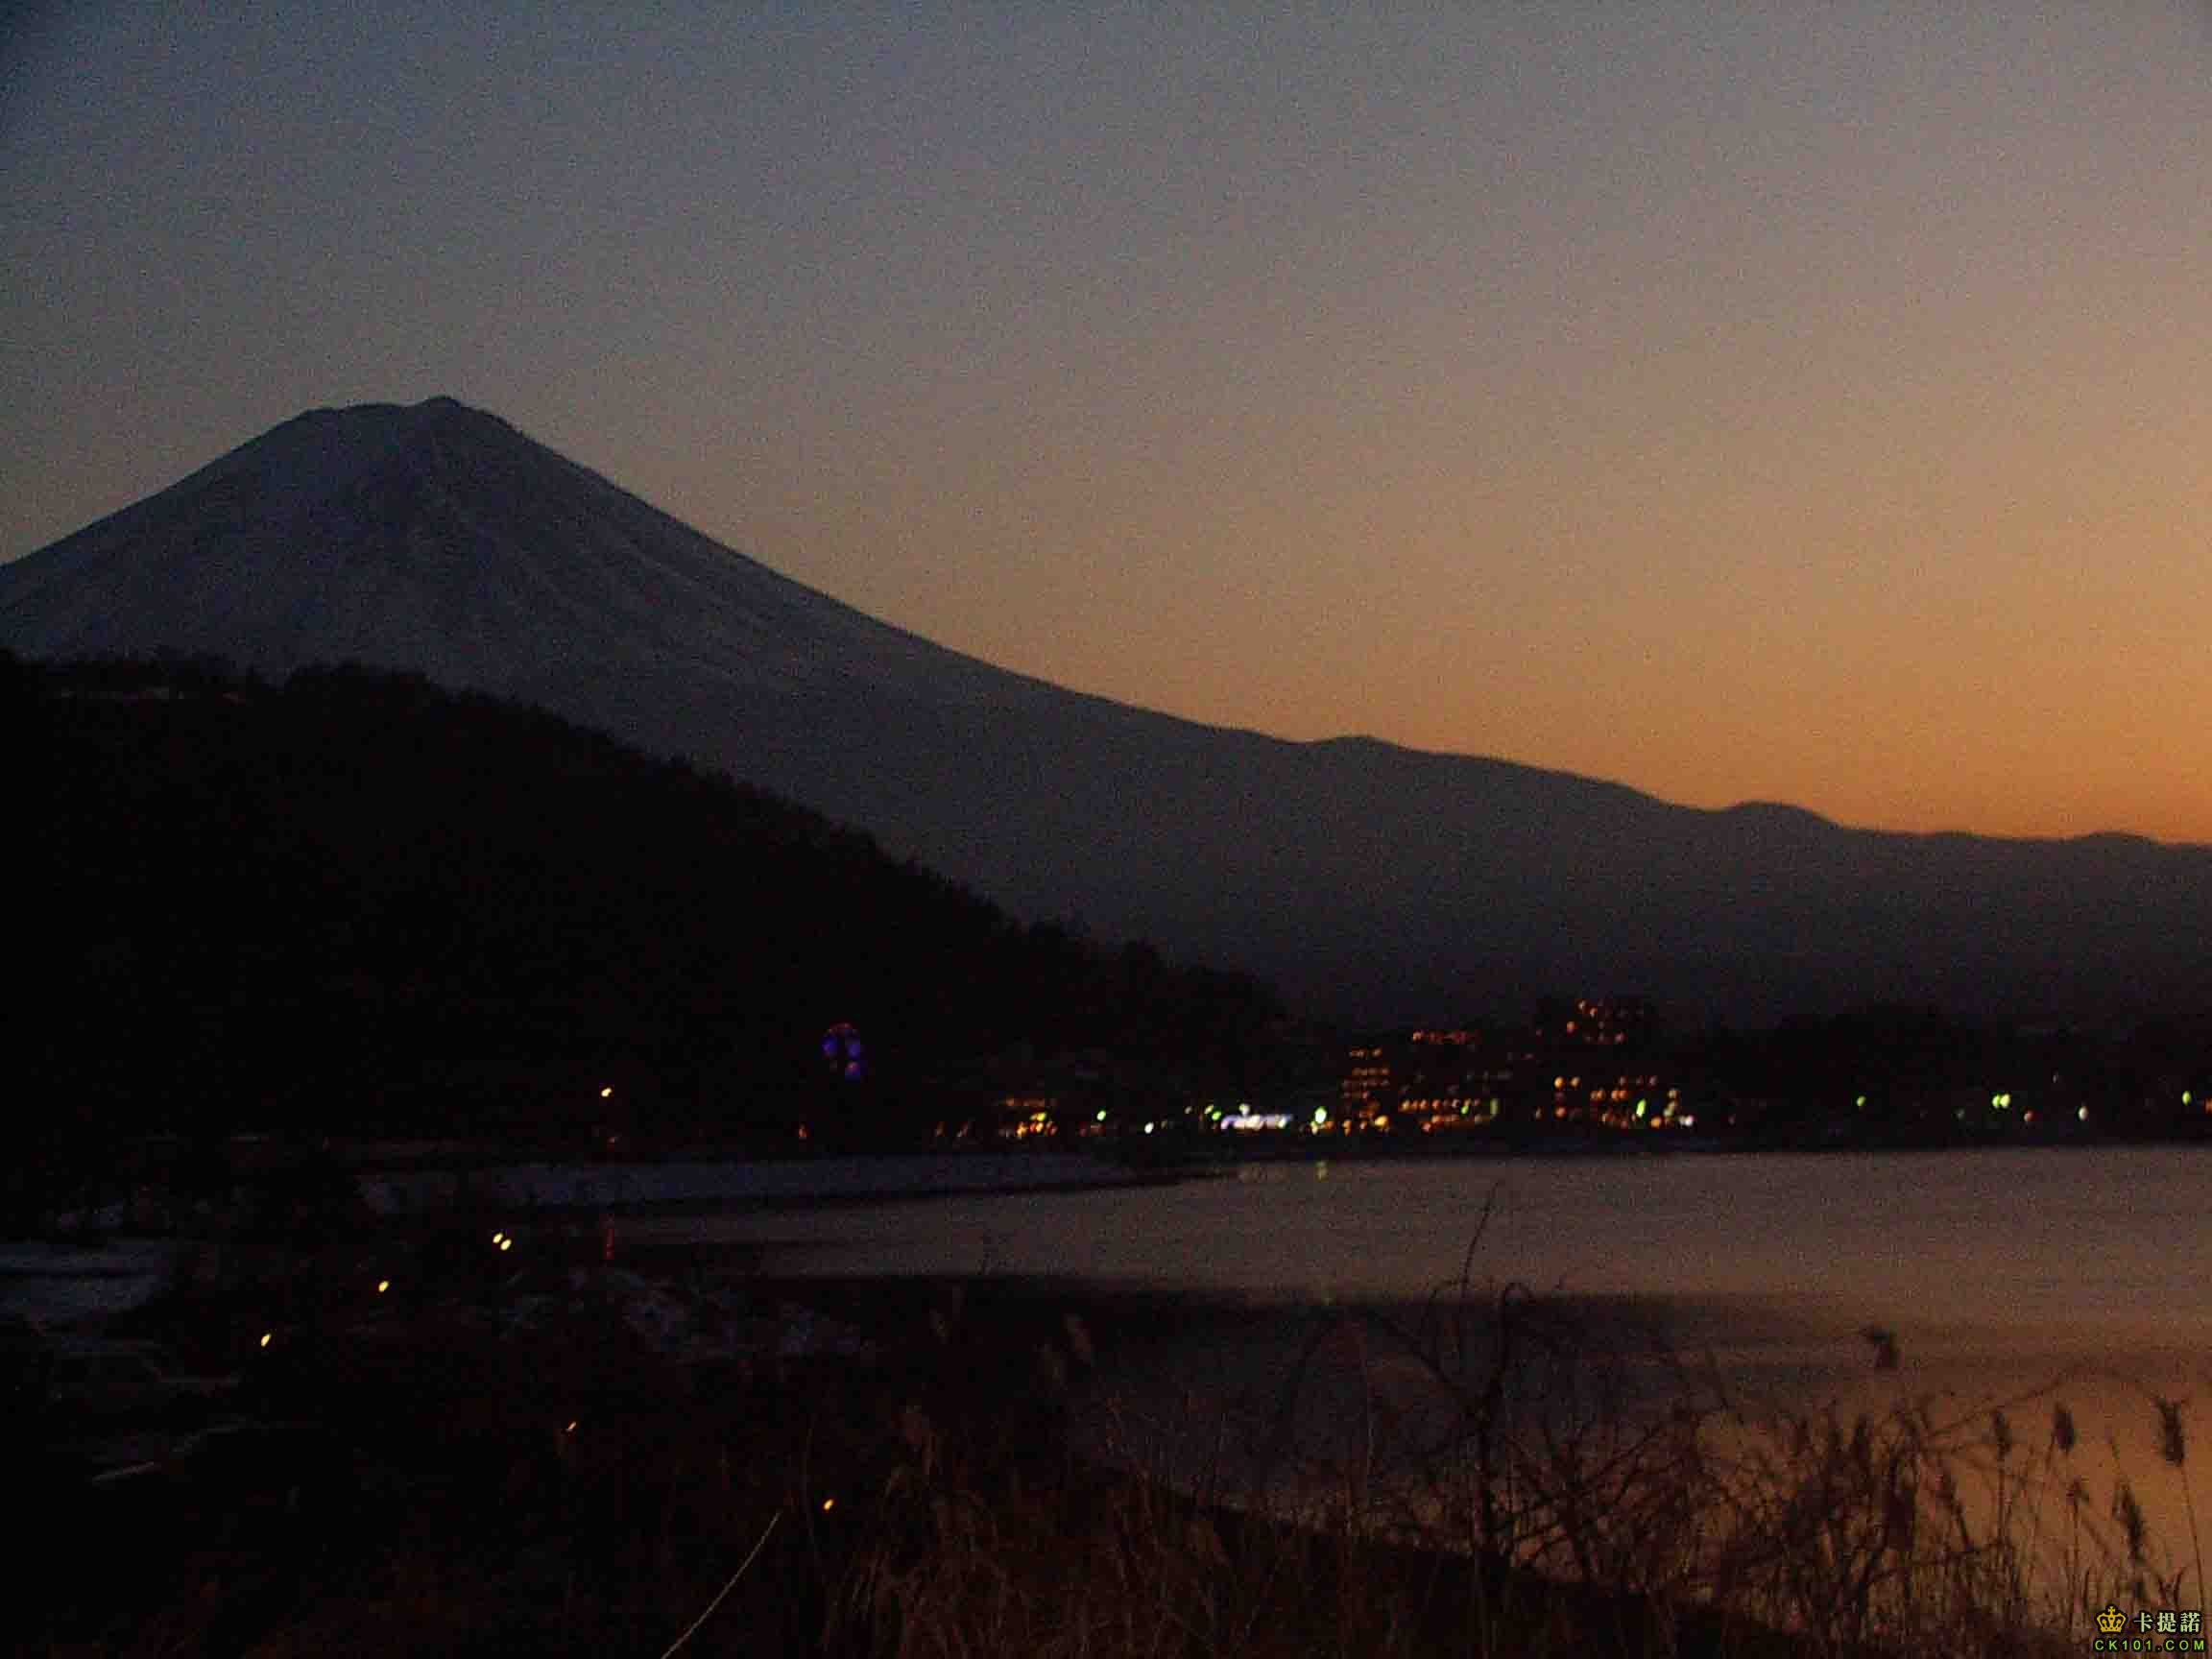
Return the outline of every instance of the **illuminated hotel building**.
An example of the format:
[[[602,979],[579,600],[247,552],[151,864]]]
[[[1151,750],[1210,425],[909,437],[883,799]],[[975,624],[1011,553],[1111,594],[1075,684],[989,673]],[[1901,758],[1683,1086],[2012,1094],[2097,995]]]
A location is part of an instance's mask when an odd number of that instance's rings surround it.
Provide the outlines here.
[[[1385,1046],[1378,1043],[1347,1050],[1346,1068],[1339,1091],[1340,1118],[1347,1125],[1370,1123],[1380,1117],[1386,1118],[1393,1107],[1393,1070]]]
[[[1572,1001],[1548,1000],[1539,1006],[1533,1036],[1538,1047],[1563,1049],[1631,1050],[1641,1047],[1657,1034],[1656,1006],[1647,998],[1637,997],[1579,998]]]

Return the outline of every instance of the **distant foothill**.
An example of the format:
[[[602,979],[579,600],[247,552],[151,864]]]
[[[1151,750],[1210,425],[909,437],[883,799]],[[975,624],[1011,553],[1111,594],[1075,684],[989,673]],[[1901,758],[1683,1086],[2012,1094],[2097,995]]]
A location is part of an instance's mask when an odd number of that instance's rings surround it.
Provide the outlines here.
[[[1363,738],[1291,743],[1086,696],[950,651],[815,592],[705,537],[488,413],[439,398],[310,411],[245,444],[163,491],[0,569],[0,644],[36,661],[200,653],[276,680],[315,664],[355,661],[518,701],[801,803],[974,890],[1028,923],[1076,917],[1096,938],[1144,938],[1170,955],[1251,972],[1277,986],[1294,1013],[1356,1025],[1409,1024],[1455,1007],[1504,1018],[1534,995],[1643,985],[1682,1014],[1760,1022],[1886,1002],[1935,1004],[1979,1021],[2080,1024],[2189,1016],[2210,993],[2200,941],[2212,930],[2212,850],[2109,836],[2040,841],[1861,831],[1770,804],[1717,811],[1676,806],[1617,784],[1481,757],[1420,753]]]

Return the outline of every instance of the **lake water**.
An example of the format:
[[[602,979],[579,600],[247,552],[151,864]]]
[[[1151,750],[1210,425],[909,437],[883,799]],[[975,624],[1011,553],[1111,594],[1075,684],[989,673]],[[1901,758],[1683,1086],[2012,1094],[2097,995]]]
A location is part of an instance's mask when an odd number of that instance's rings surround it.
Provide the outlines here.
[[[1318,1436],[1360,1418],[1362,1390],[1420,1383],[1368,1334],[1313,1346],[1318,1320],[1354,1328],[1357,1309],[1414,1305],[1465,1275],[1479,1302],[1514,1281],[1611,1325],[1651,1329],[1762,1410],[1881,1414],[1907,1402],[1930,1402],[1936,1420],[1976,1427],[2003,1404],[2027,1454],[2045,1458],[2055,1514],[2065,1483],[2082,1478],[2101,1523],[2123,1478],[2140,1497],[2157,1536],[2189,1556],[2187,1481],[2203,1467],[2201,1452],[2183,1469],[2159,1456],[2155,1401],[2176,1401],[2193,1435],[2212,1409],[2212,1281],[2206,1270],[2212,1149],[2148,1147],[1803,1155],[1604,1157],[1250,1165],[1225,1178],[1167,1186],[637,1221],[641,1235],[753,1242],[785,1269],[836,1274],[1023,1274],[1184,1288],[1234,1305],[1226,1318],[1192,1311],[1142,1370],[1117,1380],[1127,1423],[1151,1424],[1136,1455],[1189,1467],[1233,1407],[1299,1389],[1324,1403]],[[2062,1459],[2052,1454],[2052,1405],[2072,1409],[2080,1444]],[[1892,1332],[1902,1362],[1878,1370],[1864,1327]]]
[[[954,1274],[989,1270],[1175,1286],[1237,1296],[1324,1302],[1418,1299],[1471,1266],[1476,1283],[1519,1281],[1539,1291],[1682,1300],[1852,1328],[1873,1321],[1942,1351],[2109,1352],[2122,1345],[2212,1347],[2212,1283],[2205,1274],[2212,1149],[2146,1147],[1863,1154],[1545,1158],[1247,1165],[1226,1178],[1155,1187],[888,1203],[860,1209],[671,1218],[639,1226],[660,1235],[781,1242],[794,1268],[835,1272]]]
[[[2122,1479],[2140,1497],[2168,1563],[2194,1557],[2191,1483],[2206,1457],[2161,1457],[2156,1402],[2175,1402],[2192,1437],[2212,1418],[2212,1279],[2206,1271],[2212,1149],[2143,1147],[1803,1155],[1701,1155],[1255,1163],[1207,1180],[1045,1191],[1008,1189],[1113,1174],[1085,1160],[1015,1157],[501,1172],[496,1190],[515,1203],[589,1183],[592,1201],[693,1199],[728,1208],[616,1214],[616,1245],[738,1243],[778,1272],[845,1276],[1003,1274],[1183,1291],[1097,1390],[1099,1449],[1196,1487],[1221,1466],[1242,1426],[1291,1422],[1299,1456],[1256,1450],[1239,1466],[1259,1502],[1292,1503],[1343,1485],[1331,1469],[1372,1449],[1378,1398],[1410,1437],[1460,1407],[1402,1340],[1431,1296],[1486,1310],[1505,1285],[1521,1285],[1595,1334],[1591,1349],[1628,1355],[1647,1402],[1679,1384],[1647,1334],[1751,1408],[1734,1448],[1752,1447],[1775,1413],[1885,1414],[1911,1403],[1975,1437],[2003,1406],[2022,1447],[2011,1471],[2040,1459],[2047,1514],[2064,1515],[2064,1486],[2085,1481],[2090,1521],[2106,1526]],[[0,1261],[0,1305],[56,1286],[96,1298],[79,1312],[105,1311],[128,1284],[154,1285],[159,1245],[114,1246],[85,1262],[40,1244]],[[2017,1472],[1994,1480],[1985,1456],[1966,1494],[1971,1504],[2020,1490]],[[2080,1444],[2062,1458],[2052,1451],[2051,1409],[2071,1408]],[[1864,1328],[1892,1333],[1900,1364],[1877,1369]],[[380,1198],[400,1209],[435,1196],[395,1180]],[[807,1209],[777,1200],[847,1199]]]

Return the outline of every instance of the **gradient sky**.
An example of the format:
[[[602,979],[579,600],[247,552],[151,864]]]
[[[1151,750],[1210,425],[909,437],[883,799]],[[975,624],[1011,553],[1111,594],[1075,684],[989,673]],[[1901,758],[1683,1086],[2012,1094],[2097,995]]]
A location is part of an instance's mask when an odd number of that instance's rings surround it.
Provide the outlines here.
[[[451,394],[493,411],[744,552],[881,617],[1002,664],[1132,702],[1300,738],[1352,733],[1572,769],[1700,805],[1788,799],[1854,824],[2065,834],[2107,828],[2212,841],[2212,12],[2203,0],[1902,4],[1490,3],[1366,9],[658,6],[341,4],[12,8],[0,58],[0,553],[13,558],[124,505],[307,406]]]

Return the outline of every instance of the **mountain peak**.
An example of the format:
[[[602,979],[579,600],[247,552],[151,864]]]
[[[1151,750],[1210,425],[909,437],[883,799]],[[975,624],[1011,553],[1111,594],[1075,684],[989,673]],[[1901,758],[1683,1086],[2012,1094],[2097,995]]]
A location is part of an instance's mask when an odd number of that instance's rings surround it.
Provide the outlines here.
[[[484,414],[448,394],[437,394],[410,404],[394,401],[374,400],[349,404],[313,406],[293,418],[294,421],[332,418],[417,418],[451,411]]]
[[[191,493],[200,486],[216,485],[228,493],[244,517],[271,527],[321,512],[337,499],[398,466],[428,437],[482,424],[482,430],[513,432],[495,419],[442,395],[411,405],[384,402],[311,408],[228,452],[174,488]]]
[[[1964,1009],[2090,1010],[2162,983],[2201,1003],[2203,937],[2212,930],[2212,851],[1870,835],[1768,801],[1714,811],[1666,805],[1619,783],[1352,736],[1310,745],[1198,726],[1013,675],[904,633],[753,563],[488,413],[445,397],[307,411],[181,481],[0,571],[0,644],[32,658],[207,653],[272,676],[310,663],[354,661],[539,704],[662,754],[683,754],[852,824],[1033,919],[1074,915],[1098,929],[1280,974],[1292,994],[1385,1024],[1432,1009],[1502,1007],[1538,988],[1663,984],[1671,1003],[1737,1010],[1835,1007],[1862,998],[1945,1000]]]
[[[495,415],[464,402],[447,395],[440,394],[397,410],[409,425],[419,429],[465,423],[488,431],[496,431],[520,439],[521,435]]]
[[[853,680],[860,659],[899,675],[923,659],[977,668],[763,569],[487,412],[442,394],[413,403],[374,402],[308,409],[226,453],[173,486],[0,570],[0,642],[47,659],[173,651],[221,656],[259,672],[278,675],[309,662],[352,659],[544,702],[588,684],[598,700],[574,709],[582,717],[626,729],[646,685],[679,663],[715,687]],[[668,697],[681,705],[702,695],[688,680]]]
[[[399,440],[431,429],[465,421],[514,434],[514,429],[495,416],[443,393],[413,403],[380,401],[310,407],[231,452],[234,456],[251,453],[284,435],[312,440],[317,445],[357,446],[363,440]]]

